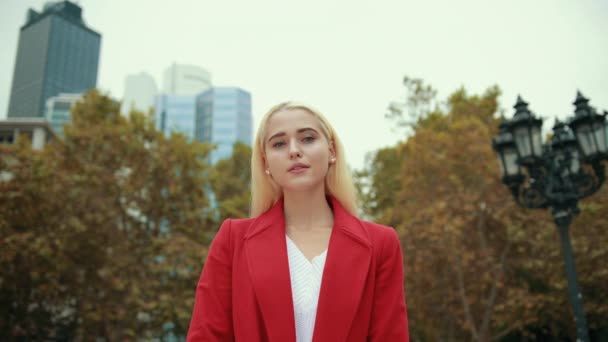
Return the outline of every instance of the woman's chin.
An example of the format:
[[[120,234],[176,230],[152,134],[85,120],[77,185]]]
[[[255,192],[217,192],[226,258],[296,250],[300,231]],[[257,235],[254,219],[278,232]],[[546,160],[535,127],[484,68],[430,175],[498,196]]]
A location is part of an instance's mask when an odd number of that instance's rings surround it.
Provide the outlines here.
[[[292,179],[281,185],[283,192],[295,192],[293,193],[302,192],[312,192],[318,188],[323,186],[324,184],[323,180],[319,181],[314,181],[310,179]]]

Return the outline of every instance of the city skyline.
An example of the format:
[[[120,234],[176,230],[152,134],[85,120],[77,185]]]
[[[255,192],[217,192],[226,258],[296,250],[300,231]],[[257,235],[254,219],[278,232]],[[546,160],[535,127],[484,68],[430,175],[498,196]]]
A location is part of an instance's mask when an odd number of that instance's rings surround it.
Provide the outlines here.
[[[347,147],[349,164],[360,169],[366,153],[395,143],[404,137],[391,131],[392,123],[383,118],[387,106],[405,93],[401,81],[404,75],[422,78],[438,90],[438,99],[443,100],[461,85],[470,93],[479,93],[496,83],[502,90],[501,106],[510,118],[518,93],[530,104],[530,108],[539,116],[549,118],[571,116],[577,88],[591,100],[591,104],[601,110],[608,109],[608,93],[604,84],[608,71],[607,47],[605,41],[608,31],[608,3],[599,1],[570,3],[566,1],[506,2],[463,1],[459,2],[431,1],[422,3],[384,0],[374,3],[336,1],[329,3],[317,1],[289,4],[278,1],[215,3],[177,1],[170,5],[151,6],[142,0],[123,3],[116,1],[99,2],[84,0],[77,2],[82,7],[87,23],[103,36],[97,85],[117,99],[122,97],[125,77],[130,74],[147,71],[157,80],[162,79],[162,71],[173,62],[200,66],[212,73],[214,86],[239,86],[251,92],[253,100],[254,132],[264,111],[276,103],[290,99],[304,101],[320,109],[333,124]],[[15,62],[18,33],[29,7],[41,9],[45,1],[24,0],[7,0],[0,5],[4,17],[0,25],[0,34],[6,48],[0,53],[0,118],[6,117],[11,78]],[[553,126],[553,119],[545,121],[545,128]]]

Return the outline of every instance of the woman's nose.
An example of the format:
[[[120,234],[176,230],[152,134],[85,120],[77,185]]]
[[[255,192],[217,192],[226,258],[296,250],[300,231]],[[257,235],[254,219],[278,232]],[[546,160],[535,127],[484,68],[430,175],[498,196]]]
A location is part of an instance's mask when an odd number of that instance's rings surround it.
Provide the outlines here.
[[[289,155],[290,159],[298,158],[302,156],[301,152],[297,143],[298,142],[292,141],[291,141],[289,145]]]

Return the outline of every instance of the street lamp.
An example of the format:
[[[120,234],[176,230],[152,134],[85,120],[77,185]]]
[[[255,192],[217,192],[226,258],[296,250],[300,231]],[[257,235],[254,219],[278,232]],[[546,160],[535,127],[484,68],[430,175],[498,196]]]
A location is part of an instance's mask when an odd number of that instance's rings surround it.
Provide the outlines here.
[[[541,133],[542,119],[536,118],[528,108],[528,104],[518,96],[513,119],[501,121],[499,134],[493,140],[493,148],[497,153],[502,173],[502,180],[509,188],[518,204],[527,208],[549,208],[559,230],[567,275],[569,299],[573,310],[577,333],[577,340],[588,342],[589,338],[582,301],[582,297],[577,281],[574,259],[568,232],[568,228],[574,216],[579,213],[578,200],[594,193],[601,187],[605,180],[605,169],[603,162],[608,159],[608,129],[607,112],[600,114],[588,104],[588,100],[578,91],[575,103],[575,115],[565,123],[556,120],[553,130],[553,136],[549,142],[542,144]]]

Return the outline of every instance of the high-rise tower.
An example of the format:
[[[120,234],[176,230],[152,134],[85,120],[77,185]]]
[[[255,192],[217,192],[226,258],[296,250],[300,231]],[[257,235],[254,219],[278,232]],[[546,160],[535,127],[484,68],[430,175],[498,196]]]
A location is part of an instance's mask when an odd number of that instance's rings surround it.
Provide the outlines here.
[[[209,142],[218,145],[217,149],[212,152],[210,156],[210,160],[211,164],[215,164],[218,160],[229,158],[232,153],[233,146],[235,142],[239,141],[251,146],[252,142],[252,128],[251,97],[250,93],[238,87],[215,87],[198,95],[196,99],[196,114],[195,135],[197,141]]]
[[[101,35],[87,26],[82,18],[82,8],[69,1],[61,1],[46,3],[41,13],[29,8],[25,24],[20,29],[18,46],[8,111],[8,117],[44,117],[46,100],[61,93],[83,93],[96,86],[101,39]]]

